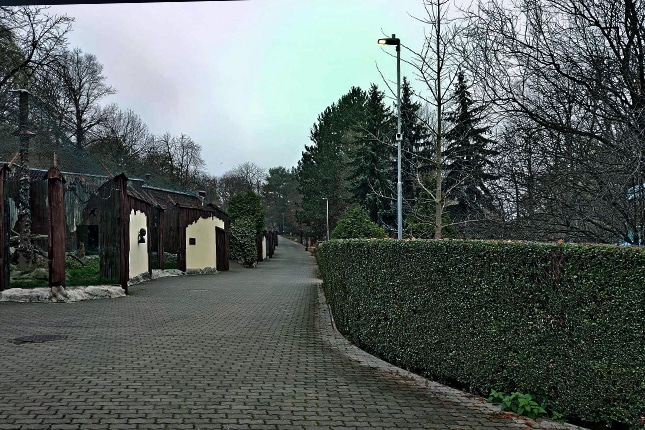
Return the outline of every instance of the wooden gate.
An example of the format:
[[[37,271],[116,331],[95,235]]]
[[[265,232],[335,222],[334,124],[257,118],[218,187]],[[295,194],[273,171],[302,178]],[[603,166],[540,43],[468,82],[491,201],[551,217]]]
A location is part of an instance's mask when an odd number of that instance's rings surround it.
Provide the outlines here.
[[[10,266],[9,261],[10,257],[9,250],[9,212],[6,206],[7,199],[5,195],[4,187],[6,176],[9,170],[9,166],[5,164],[0,169],[0,270],[3,270],[0,274],[0,291],[9,288],[10,276]]]
[[[225,271],[229,270],[229,261],[227,241],[226,231],[216,226],[216,269],[219,271]]]

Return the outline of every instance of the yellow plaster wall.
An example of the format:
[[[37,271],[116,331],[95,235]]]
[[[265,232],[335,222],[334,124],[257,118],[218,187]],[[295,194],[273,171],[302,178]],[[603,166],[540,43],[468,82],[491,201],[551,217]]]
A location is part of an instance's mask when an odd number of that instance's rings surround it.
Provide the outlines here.
[[[215,231],[216,227],[224,228],[224,221],[215,217],[209,218],[201,218],[187,227],[186,232],[186,269],[199,269],[216,267],[216,244]],[[196,245],[190,245],[190,238],[195,238]]]

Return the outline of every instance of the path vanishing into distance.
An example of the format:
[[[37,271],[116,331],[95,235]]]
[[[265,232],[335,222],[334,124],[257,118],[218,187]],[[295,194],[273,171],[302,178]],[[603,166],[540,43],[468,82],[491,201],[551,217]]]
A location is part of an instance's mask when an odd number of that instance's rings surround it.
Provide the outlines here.
[[[450,429],[495,429],[574,428],[547,421],[532,422],[493,412],[498,409],[460,392],[426,380],[389,365],[351,346],[334,328],[315,273],[315,260],[302,246],[281,238],[273,258],[259,264],[256,269],[244,269],[231,261],[231,271],[208,275],[163,278],[130,287],[130,297],[54,304],[0,302],[0,429]],[[47,342],[21,342],[18,338]]]

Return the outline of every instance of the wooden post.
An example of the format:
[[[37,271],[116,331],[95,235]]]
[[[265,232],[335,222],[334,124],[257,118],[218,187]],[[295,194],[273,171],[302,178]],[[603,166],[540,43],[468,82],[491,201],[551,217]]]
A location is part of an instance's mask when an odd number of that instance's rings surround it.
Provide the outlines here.
[[[227,241],[227,235],[226,230],[216,227],[216,269],[219,271],[225,271],[229,270],[229,261]]]
[[[177,203],[176,206],[179,211],[179,226],[178,224],[179,239],[178,269],[185,273],[187,269],[187,260],[186,229],[188,224],[187,215],[187,210],[180,207]]]
[[[120,284],[125,291],[128,295],[129,265],[129,255],[130,249],[129,245],[130,213],[130,207],[127,192],[127,184],[128,178],[122,174],[117,176],[114,180],[117,181],[117,186],[119,195],[120,237]]]
[[[163,271],[165,263],[164,254],[164,239],[165,221],[164,210],[160,207],[156,208],[158,216],[157,218],[158,222],[157,224],[158,240],[157,255],[158,261],[158,268]]]
[[[49,287],[65,287],[65,250],[66,228],[64,197],[64,179],[57,167],[51,167],[48,172],[46,178],[48,181],[48,198],[49,220],[48,244],[49,274]]]
[[[151,205],[146,215],[146,229],[148,237],[146,241],[147,253],[147,260],[148,274],[152,277],[152,267],[151,263],[152,247],[153,237],[152,239],[153,213],[154,209]]]
[[[9,167],[5,164],[0,169],[0,269],[2,273],[0,277],[0,291],[9,288],[10,272],[9,262],[10,258],[9,252],[8,227],[8,213],[5,207],[5,201],[4,188],[7,172],[9,171]]]
[[[265,235],[267,247],[267,258],[272,258],[273,254],[273,247],[272,232],[266,232]]]
[[[230,228],[230,220],[226,214],[225,221],[225,227],[224,229],[226,233],[225,239],[226,259],[230,259],[230,233],[231,229]],[[229,270],[229,263],[227,263],[226,266],[226,270]]]

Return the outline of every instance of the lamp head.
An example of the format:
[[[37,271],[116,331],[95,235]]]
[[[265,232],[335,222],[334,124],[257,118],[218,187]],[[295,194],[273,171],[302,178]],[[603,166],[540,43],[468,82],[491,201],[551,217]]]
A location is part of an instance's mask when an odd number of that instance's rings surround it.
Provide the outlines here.
[[[391,38],[382,38],[378,39],[378,44],[383,45],[394,45],[399,46],[400,44],[400,39],[395,37],[394,33]]]

